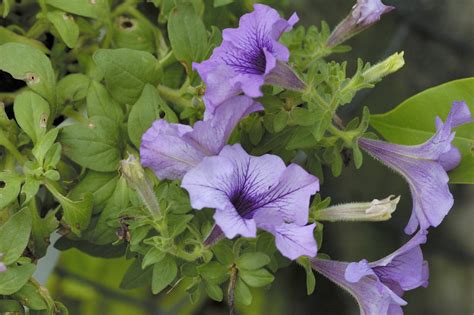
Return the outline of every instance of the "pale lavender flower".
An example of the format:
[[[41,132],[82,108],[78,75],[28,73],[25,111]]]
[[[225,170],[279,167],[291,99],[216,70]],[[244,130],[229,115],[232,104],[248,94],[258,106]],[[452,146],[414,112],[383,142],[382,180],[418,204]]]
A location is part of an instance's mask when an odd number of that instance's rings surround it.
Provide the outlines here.
[[[394,7],[385,5],[379,0],[358,0],[347,17],[341,21],[331,34],[327,42],[328,47],[333,47],[347,40],[353,36],[369,27],[380,19],[382,15],[389,12],[394,9]]]
[[[421,286],[426,287],[428,283],[428,263],[424,261],[420,245],[426,242],[426,231],[420,231],[402,247],[387,257],[371,263],[364,259],[357,263],[350,263],[313,258],[311,261],[312,267],[317,271],[349,292],[358,302],[361,315],[392,315],[403,314],[401,306],[408,304],[401,298],[405,292]]]
[[[465,102],[455,102],[444,124],[438,117],[436,121],[437,130],[434,136],[421,145],[411,146],[401,145],[363,138],[359,139],[359,145],[371,155],[403,176],[409,184],[413,199],[413,209],[411,217],[405,231],[408,235],[414,233],[419,225],[423,229],[439,225],[452,207],[454,200],[448,186],[449,177],[446,172],[459,164],[460,160],[459,151],[451,145],[455,134],[451,129],[472,121],[471,113]]]
[[[246,237],[256,237],[257,227],[266,230],[275,236],[276,246],[283,255],[291,259],[304,255],[314,257],[317,251],[317,246],[313,234],[315,224],[307,225],[310,198],[319,188],[319,182],[317,178],[309,174],[296,164],[292,164],[286,167],[283,161],[277,156],[268,154],[258,157],[248,155],[239,144],[224,147],[218,156],[205,157],[199,165],[187,172],[182,181],[182,187],[189,192],[191,203],[194,209],[215,208],[214,218],[220,229],[214,230],[214,237],[218,237],[219,232],[224,233],[227,238],[233,238],[238,235]]]
[[[231,133],[234,128],[242,118],[251,113],[263,109],[262,105],[245,96],[235,96],[222,104],[211,119],[204,121],[199,121],[195,123],[193,127],[186,125],[170,123],[165,120],[158,120],[154,122],[151,128],[146,131],[142,137],[140,152],[141,164],[152,169],[158,178],[163,179],[181,179],[188,170],[200,163],[205,156],[217,155],[227,142]]]
[[[206,105],[206,117],[213,114],[215,108],[229,97],[242,93],[254,98],[262,95],[260,88],[264,83],[272,84],[295,89],[303,89],[305,85],[286,64],[289,58],[289,49],[277,41],[284,32],[289,31],[298,20],[297,14],[293,14],[288,21],[281,18],[277,11],[265,5],[255,4],[253,12],[243,15],[240,20],[238,29],[224,29],[223,34],[223,41],[220,47],[215,48],[210,59],[199,64],[194,62],[193,67],[199,74],[206,85],[206,91],[203,99]]]
[[[0,273],[3,272],[5,272],[7,269],[6,265],[2,262],[0,262]],[[0,253],[0,259],[2,259],[4,255],[3,253]]]

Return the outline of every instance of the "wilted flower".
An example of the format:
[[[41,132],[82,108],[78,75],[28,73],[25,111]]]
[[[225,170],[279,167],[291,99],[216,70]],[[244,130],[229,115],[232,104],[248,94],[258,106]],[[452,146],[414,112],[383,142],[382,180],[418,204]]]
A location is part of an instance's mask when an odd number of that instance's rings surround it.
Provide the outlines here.
[[[428,284],[428,263],[424,261],[421,249],[419,245],[426,242],[426,231],[420,231],[409,241],[399,249],[390,255],[377,261],[369,263],[364,259],[357,263],[351,263],[319,259],[315,258],[311,260],[312,267],[317,271],[349,292],[357,301],[359,305],[361,314],[368,315],[390,315],[403,314],[401,306],[408,304],[401,297],[405,291],[411,290],[421,286],[426,287]]]
[[[296,164],[291,164],[287,168],[279,156],[265,155],[258,157],[248,155],[239,144],[224,147],[218,156],[207,157],[196,167],[190,170],[183,178],[182,185],[189,193],[192,207],[196,209],[209,208],[216,208],[214,219],[227,238],[234,238],[237,234],[246,237],[256,237],[257,227],[274,234],[276,241],[276,246],[283,255],[291,259],[304,255],[312,257],[316,255],[317,249],[316,242],[313,235],[315,224],[307,225],[310,196],[317,192],[319,188],[319,182],[317,178],[309,174]]]
[[[471,114],[465,102],[454,102],[445,124],[437,117],[437,130],[434,136],[421,145],[411,146],[401,145],[363,138],[359,139],[359,145],[375,158],[402,175],[409,183],[413,199],[413,211],[405,231],[408,235],[414,233],[420,224],[421,229],[426,229],[432,226],[436,227],[440,224],[453,205],[453,197],[449,190],[448,184],[449,178],[446,171],[456,166],[460,162],[459,153],[451,144],[455,133],[450,130],[472,120]]]
[[[347,40],[358,33],[366,29],[379,20],[383,14],[387,13],[394,9],[394,7],[385,5],[379,0],[358,0],[347,17],[341,21],[331,34],[327,42],[328,47],[333,47]]]
[[[146,131],[142,138],[140,153],[141,162],[143,166],[151,168],[159,179],[181,179],[188,170],[195,166],[206,156],[217,155],[226,143],[233,129],[242,118],[251,113],[263,109],[260,104],[245,96],[236,96],[223,103],[215,113],[214,117],[208,120],[196,122],[193,128],[187,125],[170,123],[165,120],[158,120],[154,122],[151,128]]]
[[[392,214],[395,210],[401,196],[399,196],[393,199],[394,195],[392,195],[382,200],[374,199],[373,201],[369,202],[352,203],[337,205],[322,209],[316,212],[316,220],[321,221],[381,221],[390,219]]]
[[[289,31],[298,20],[297,14],[293,14],[288,21],[281,18],[276,10],[265,5],[255,4],[253,12],[243,15],[240,20],[239,27],[234,29],[224,29],[223,34],[223,41],[220,47],[215,48],[211,57],[199,64],[194,62],[193,67],[199,74],[206,84],[206,91],[204,97],[204,101],[206,105],[206,115],[212,115],[216,107],[228,98],[242,92],[248,96],[253,97],[263,96],[260,87],[265,83],[278,85],[292,89],[303,89],[305,86],[285,63],[289,60],[289,49],[277,41],[284,32]]]

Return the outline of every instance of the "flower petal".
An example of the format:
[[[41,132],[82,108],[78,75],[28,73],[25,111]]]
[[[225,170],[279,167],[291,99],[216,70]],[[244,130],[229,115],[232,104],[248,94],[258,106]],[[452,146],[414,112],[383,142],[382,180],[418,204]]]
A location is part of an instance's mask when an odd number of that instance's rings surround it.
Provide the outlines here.
[[[345,279],[350,282],[353,283],[359,282],[361,278],[367,276],[371,276],[369,275],[375,276],[374,272],[370,266],[367,260],[364,259],[359,262],[350,263],[347,267],[345,271]]]
[[[301,256],[315,257],[317,253],[317,246],[316,241],[314,238],[313,231],[315,227],[314,223],[306,226],[302,226],[295,224],[283,224],[276,226],[259,223],[258,226],[266,230],[274,235],[277,249],[281,252],[282,255],[292,260],[294,260]]]
[[[217,208],[214,217],[216,223],[221,229],[227,238],[231,239],[238,235],[245,237],[256,237],[256,229],[257,229],[255,221],[252,219],[246,219],[240,216],[234,207],[230,204],[224,208]]]

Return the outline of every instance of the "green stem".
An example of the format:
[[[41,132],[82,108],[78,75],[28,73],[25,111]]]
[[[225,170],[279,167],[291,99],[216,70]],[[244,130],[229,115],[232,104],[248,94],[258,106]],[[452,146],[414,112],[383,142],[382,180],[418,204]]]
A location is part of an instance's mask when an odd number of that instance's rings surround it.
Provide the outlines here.
[[[62,114],[69,118],[73,119],[79,122],[86,123],[87,121],[87,119],[79,113],[76,110],[75,112],[71,106],[67,106],[63,111]]]
[[[176,56],[175,56],[173,51],[170,51],[169,53],[160,60],[159,59],[159,63],[162,69],[164,69],[174,63],[177,62]]]
[[[178,106],[180,110],[182,110],[188,107],[192,107],[193,106],[191,101],[183,98],[183,94],[182,91],[169,88],[169,87],[162,85],[158,85],[157,88],[160,94],[164,99],[173,103]]]

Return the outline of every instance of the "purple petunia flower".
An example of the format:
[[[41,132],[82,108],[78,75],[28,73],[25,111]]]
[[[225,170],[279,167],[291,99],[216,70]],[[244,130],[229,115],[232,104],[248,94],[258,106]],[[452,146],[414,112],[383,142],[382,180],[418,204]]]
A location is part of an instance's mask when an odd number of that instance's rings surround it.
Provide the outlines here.
[[[448,186],[449,179],[446,172],[457,166],[460,161],[460,152],[450,144],[454,137],[453,128],[472,121],[472,117],[468,107],[465,102],[455,102],[444,124],[438,117],[436,121],[437,130],[434,136],[421,145],[411,146],[401,145],[363,138],[359,139],[359,145],[372,156],[402,175],[408,181],[413,199],[413,211],[405,232],[410,235],[415,232],[418,226],[425,230],[431,226],[435,227],[440,224],[453,205],[454,200]]]
[[[318,249],[313,234],[315,224],[306,225],[308,221],[309,197],[319,190],[319,182],[317,178],[309,174],[296,164],[291,164],[287,168],[281,158],[274,155],[265,155],[258,157],[248,155],[239,144],[224,147],[218,156],[205,157],[199,165],[188,172],[183,178],[182,185],[189,193],[192,207],[196,209],[209,208],[215,208],[214,220],[228,239],[240,235],[247,237],[256,237],[257,227],[272,233],[275,237],[276,246],[283,255],[291,259],[304,255],[314,257]]]
[[[224,29],[223,34],[223,41],[220,47],[215,48],[211,57],[199,64],[194,62],[193,67],[199,74],[206,85],[206,91],[203,99],[206,105],[206,117],[213,114],[215,108],[228,98],[242,92],[248,96],[253,97],[263,96],[260,88],[264,83],[273,84],[295,89],[302,89],[306,87],[286,64],[289,58],[289,49],[277,41],[284,32],[289,31],[298,20],[297,14],[293,14],[288,21],[281,18],[277,11],[265,5],[255,4],[253,12],[243,15],[240,20],[239,27],[234,29]]]
[[[426,242],[426,231],[420,231],[402,247],[387,257],[371,263],[364,259],[357,263],[350,263],[313,258],[311,261],[312,267],[317,271],[349,292],[358,302],[361,314],[368,315],[392,315],[403,314],[401,306],[406,305],[406,301],[401,298],[404,292],[421,286],[426,287],[428,283],[428,263],[424,261],[420,245]]]
[[[233,129],[243,117],[253,112],[258,111],[263,109],[262,105],[245,96],[236,96],[223,103],[215,113],[214,118],[204,121],[199,121],[195,123],[193,128],[187,125],[170,123],[165,120],[158,120],[154,122],[151,128],[146,131],[142,137],[140,152],[141,164],[152,169],[158,178],[163,179],[181,179],[188,170],[200,163],[204,156],[217,155],[225,145]]]
[[[347,17],[343,21],[342,20],[331,34],[327,42],[328,47],[333,47],[347,40],[353,36],[369,27],[380,19],[382,15],[391,11],[395,8],[394,7],[385,5],[379,0],[358,0]]]

